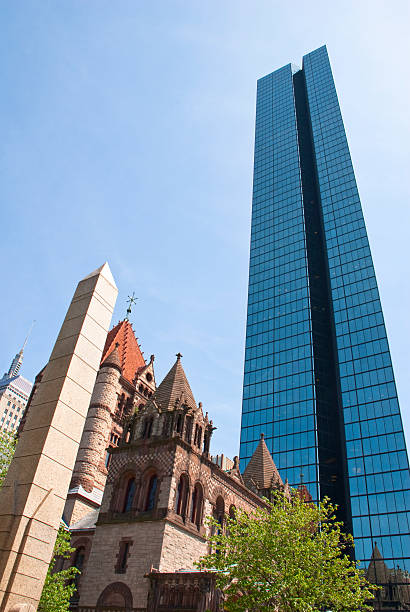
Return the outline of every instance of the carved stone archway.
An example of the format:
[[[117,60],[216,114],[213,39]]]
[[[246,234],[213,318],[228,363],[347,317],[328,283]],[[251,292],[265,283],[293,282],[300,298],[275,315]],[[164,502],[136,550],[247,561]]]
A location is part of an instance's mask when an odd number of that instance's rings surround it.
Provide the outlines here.
[[[102,610],[105,608],[112,608],[128,610],[132,610],[133,602],[132,594],[128,586],[121,582],[115,582],[106,586],[100,595],[97,602],[96,610]]]

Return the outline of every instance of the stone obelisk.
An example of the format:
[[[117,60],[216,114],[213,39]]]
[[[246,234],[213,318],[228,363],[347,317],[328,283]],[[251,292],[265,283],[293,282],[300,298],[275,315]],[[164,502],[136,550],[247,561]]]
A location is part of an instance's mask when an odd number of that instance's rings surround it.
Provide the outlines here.
[[[79,282],[44,373],[42,381],[32,401],[25,425],[3,486],[0,491],[0,611],[35,610],[39,600],[58,530],[92,392],[100,362],[118,291],[109,267],[106,262],[103,266]]]

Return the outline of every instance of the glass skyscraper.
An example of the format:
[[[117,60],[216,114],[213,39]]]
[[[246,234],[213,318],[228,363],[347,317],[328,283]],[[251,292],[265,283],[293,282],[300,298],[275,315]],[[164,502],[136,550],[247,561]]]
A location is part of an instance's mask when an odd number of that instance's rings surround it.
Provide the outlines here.
[[[242,471],[256,447],[262,432],[281,475],[295,487],[303,480],[315,500],[327,496],[340,505],[341,517],[355,538],[355,555],[367,566],[378,551],[389,571],[399,572],[405,583],[409,577],[403,570],[410,571],[409,496],[410,483],[408,459],[382,310],[359,196],[326,47],[322,47],[304,56],[302,70],[289,64],[260,79],[257,88],[253,199],[247,324],[240,456]]]

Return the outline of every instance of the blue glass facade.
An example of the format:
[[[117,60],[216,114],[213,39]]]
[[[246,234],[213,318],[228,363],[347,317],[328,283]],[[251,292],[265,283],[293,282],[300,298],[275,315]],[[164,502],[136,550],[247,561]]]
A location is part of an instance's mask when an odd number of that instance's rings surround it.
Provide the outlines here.
[[[398,567],[410,571],[410,494],[409,467],[387,338],[365,225],[348,146],[326,48],[322,47],[304,57],[302,70],[288,65],[258,80],[248,309],[240,456],[242,470],[254,451],[262,431],[280,473],[293,485],[299,484],[302,474],[306,485],[315,499],[328,495],[340,505],[342,518],[355,537],[356,557],[368,564],[376,543],[388,567]]]

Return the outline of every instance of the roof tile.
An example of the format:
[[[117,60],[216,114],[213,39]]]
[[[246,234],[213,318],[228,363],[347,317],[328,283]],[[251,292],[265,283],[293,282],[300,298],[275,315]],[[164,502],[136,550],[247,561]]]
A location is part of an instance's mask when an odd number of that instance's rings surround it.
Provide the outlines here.
[[[113,329],[109,331],[105,345],[101,361],[102,364],[110,354],[114,351],[116,343],[118,343],[118,350],[123,377],[130,382],[134,380],[137,370],[146,365],[131,324],[126,318],[117,324]]]
[[[261,439],[243,473],[243,478],[247,486],[255,486],[259,489],[267,489],[272,486],[283,485],[282,480],[275,464],[265,442],[263,434],[261,434]]]
[[[195,400],[181,363],[180,356],[178,353],[177,360],[156,390],[151,399],[154,402],[164,410],[171,410],[175,408],[177,400],[180,405],[184,404],[193,409],[197,408]]]

